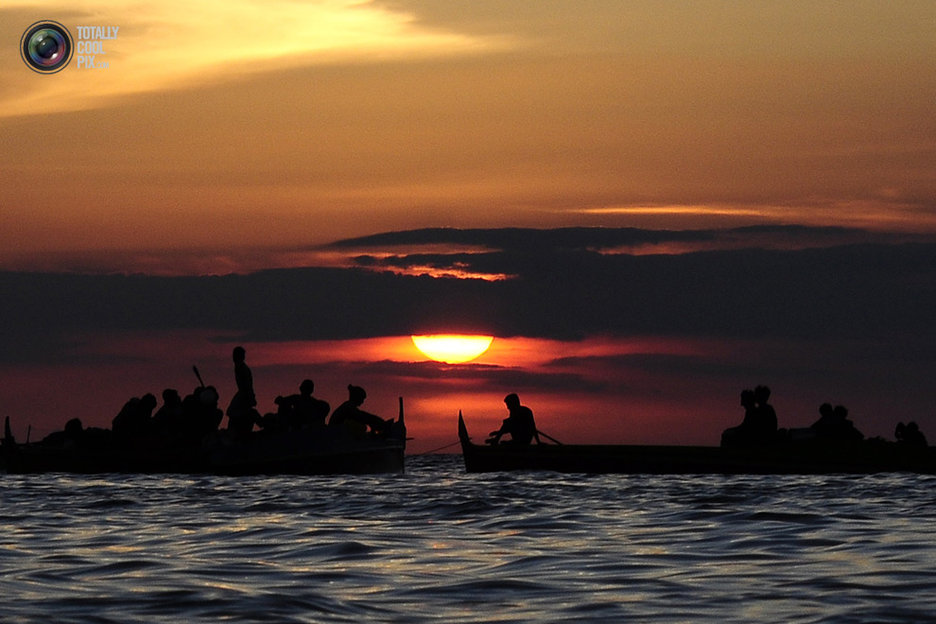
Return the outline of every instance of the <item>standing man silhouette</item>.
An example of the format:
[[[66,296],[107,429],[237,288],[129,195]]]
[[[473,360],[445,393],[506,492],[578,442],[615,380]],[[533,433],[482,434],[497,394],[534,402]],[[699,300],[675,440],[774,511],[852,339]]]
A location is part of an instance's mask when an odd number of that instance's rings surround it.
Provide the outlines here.
[[[253,387],[252,373],[246,362],[246,351],[242,346],[238,346],[233,349],[232,356],[234,364],[234,374],[237,391],[231,401],[227,410],[228,422],[228,430],[238,436],[250,434],[257,419],[255,407],[257,403]]]

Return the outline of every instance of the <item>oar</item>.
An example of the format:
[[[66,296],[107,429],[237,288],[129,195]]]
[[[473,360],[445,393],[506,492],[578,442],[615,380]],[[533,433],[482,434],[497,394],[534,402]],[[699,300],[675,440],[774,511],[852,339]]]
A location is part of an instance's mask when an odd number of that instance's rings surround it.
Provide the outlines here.
[[[206,387],[201,377],[198,369],[196,365],[192,366],[193,371],[199,382],[202,388]]]
[[[537,429],[537,434],[543,437],[544,437],[549,440],[558,445],[562,445],[564,444],[541,430]]]

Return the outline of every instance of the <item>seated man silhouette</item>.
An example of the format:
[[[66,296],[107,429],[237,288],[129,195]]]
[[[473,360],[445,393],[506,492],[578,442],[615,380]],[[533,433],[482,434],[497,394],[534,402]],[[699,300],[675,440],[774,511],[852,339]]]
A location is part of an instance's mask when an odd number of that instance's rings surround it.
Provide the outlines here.
[[[329,405],[326,401],[315,398],[312,394],[314,390],[314,384],[312,380],[306,379],[300,384],[299,393],[286,396],[277,396],[274,402],[278,407],[277,412],[265,415],[262,420],[262,427],[266,430],[294,430],[323,427],[330,409]]]
[[[122,441],[133,440],[137,441],[145,439],[151,434],[152,420],[151,422],[152,413],[157,404],[156,398],[150,392],[140,397],[133,397],[126,403],[112,421],[112,430],[115,437]]]
[[[42,439],[42,444],[47,445],[52,445],[69,447],[73,447],[81,442],[81,439],[84,433],[83,424],[79,418],[71,418],[65,425],[63,431],[56,431],[48,435]]]
[[[749,389],[744,389],[740,395],[740,405],[745,409],[743,421],[740,425],[726,429],[722,432],[721,443],[721,447],[736,447],[743,446],[749,443],[751,436],[750,432],[755,429],[756,415],[754,392]]]
[[[755,419],[753,425],[753,434],[756,441],[763,443],[775,441],[778,429],[778,422],[775,410],[768,402],[771,392],[769,387],[761,385],[754,388],[755,413],[754,411]]]
[[[292,395],[285,397],[280,395],[274,398],[274,403],[277,407],[276,412],[264,414],[261,418],[258,424],[265,432],[285,431],[289,429],[289,424],[293,419],[294,406],[292,398],[296,395]]]
[[[859,441],[864,439],[864,435],[855,427],[852,421],[847,418],[848,409],[840,405],[833,408],[831,404],[825,403],[819,407],[820,417],[810,428],[815,432],[817,439],[836,442],[847,441]]]
[[[494,446],[500,443],[500,438],[505,434],[510,434],[510,440],[503,444],[522,445],[529,445],[534,438],[538,444],[540,443],[539,434],[536,428],[533,412],[528,407],[521,405],[518,394],[512,393],[505,397],[504,401],[510,414],[504,420],[500,429],[490,433],[490,438],[485,442]]]
[[[926,438],[916,422],[912,421],[905,425],[902,421],[898,423],[895,430],[895,437],[899,443],[911,448],[925,448],[928,446]]]
[[[721,447],[733,447],[756,446],[774,443],[777,439],[777,418],[773,407],[767,402],[771,393],[767,386],[758,386],[755,390],[745,389],[740,396],[740,405],[746,409],[742,424],[725,430],[722,435],[721,442]]]
[[[169,439],[180,436],[183,428],[183,421],[184,415],[182,399],[177,390],[170,388],[165,388],[162,393],[163,404],[155,413],[152,418],[154,433],[156,436],[164,439]]]
[[[327,402],[313,396],[314,382],[306,378],[300,385],[298,395],[293,395],[289,397],[293,407],[291,428],[296,429],[324,426],[330,407]]]
[[[359,408],[366,398],[366,391],[360,386],[348,385],[349,399],[334,410],[328,422],[330,427],[342,427],[353,435],[362,436],[366,433],[369,426],[371,433],[383,434],[388,433],[393,422],[385,420],[373,414],[364,411]]]
[[[224,416],[223,412],[219,407],[219,394],[214,386],[198,386],[182,400],[182,408],[183,414],[181,428],[181,437],[186,441],[192,443],[201,441],[204,437],[218,430]]]

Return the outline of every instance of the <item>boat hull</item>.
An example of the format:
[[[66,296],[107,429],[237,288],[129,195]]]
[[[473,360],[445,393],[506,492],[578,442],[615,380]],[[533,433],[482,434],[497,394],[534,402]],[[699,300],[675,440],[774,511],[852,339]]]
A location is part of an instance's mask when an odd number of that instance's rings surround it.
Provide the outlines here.
[[[97,446],[56,447],[39,444],[7,445],[4,450],[5,468],[10,474],[22,474],[52,472],[92,473],[172,473],[183,474],[258,475],[292,474],[303,475],[338,474],[398,473],[404,472],[405,439],[366,437],[362,439],[331,435],[327,428],[316,432],[285,432],[275,435],[253,434],[249,440],[234,441],[222,432],[193,448],[173,448],[169,446],[127,445],[110,444]]]
[[[550,471],[566,473],[677,474],[809,474],[901,472],[936,474],[936,448],[910,449],[898,444],[881,441],[865,441],[841,445],[810,443],[780,444],[767,447],[737,449],[697,446],[581,445],[540,444],[523,446],[501,445],[493,446],[472,444],[461,415],[459,421],[459,433],[466,472],[533,471]]]
[[[10,431],[9,417],[6,422],[0,457],[7,472],[17,474],[56,472],[86,473],[169,473],[184,474],[261,475],[293,474],[302,475],[403,473],[405,464],[406,430],[401,397],[399,417],[385,435],[359,435],[343,427],[319,427],[281,431],[258,431],[241,438],[232,437],[227,431],[216,431],[196,443],[181,444],[177,441],[149,439],[128,441],[115,439],[110,431],[101,429],[83,430],[77,439],[70,440],[62,437],[56,442],[17,444]]]

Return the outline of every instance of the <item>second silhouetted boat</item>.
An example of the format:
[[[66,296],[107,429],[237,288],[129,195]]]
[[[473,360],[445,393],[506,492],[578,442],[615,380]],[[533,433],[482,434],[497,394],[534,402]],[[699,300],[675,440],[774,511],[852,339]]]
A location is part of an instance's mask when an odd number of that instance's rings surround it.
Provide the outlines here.
[[[729,448],[702,446],[538,444],[522,445],[479,445],[471,441],[463,417],[459,413],[458,430],[466,472],[531,471],[550,471],[566,473],[679,474],[811,474],[903,472],[936,474],[936,448],[909,448],[903,444],[876,439],[832,444],[816,441],[793,442],[745,448]]]

